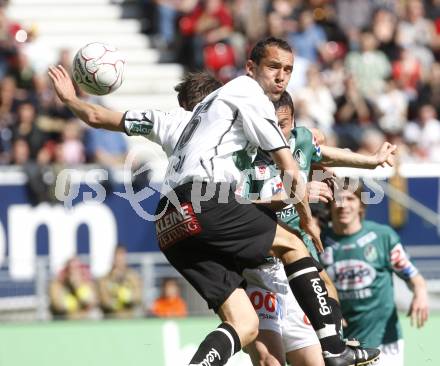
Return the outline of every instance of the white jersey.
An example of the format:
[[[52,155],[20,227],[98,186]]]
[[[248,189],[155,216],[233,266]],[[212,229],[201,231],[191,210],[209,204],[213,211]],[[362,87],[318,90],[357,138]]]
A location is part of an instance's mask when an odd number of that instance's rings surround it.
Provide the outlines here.
[[[193,113],[187,111],[182,108],[178,108],[168,112],[164,112],[156,110],[144,110],[146,111],[130,110],[124,114],[124,125],[127,135],[132,136],[142,136],[160,145],[168,157],[171,155],[182,132]]]
[[[169,160],[165,183],[168,187],[173,188],[191,181],[224,182],[236,183],[241,179],[240,170],[236,164],[237,153],[259,147],[267,151],[272,151],[282,148],[288,147],[287,143],[278,126],[274,107],[257,82],[248,76],[241,76],[231,81],[208,96],[197,106],[191,118],[186,124]]]

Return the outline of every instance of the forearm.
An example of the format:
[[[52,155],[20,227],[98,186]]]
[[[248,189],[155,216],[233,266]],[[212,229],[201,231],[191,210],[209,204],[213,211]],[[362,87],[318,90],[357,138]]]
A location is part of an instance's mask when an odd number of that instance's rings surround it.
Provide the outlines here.
[[[311,220],[311,211],[308,202],[308,198],[306,192],[306,184],[300,177],[298,164],[293,160],[289,149],[282,149],[271,155],[273,159],[281,171],[281,178],[286,191],[289,197],[293,199],[293,203],[299,215],[302,220]]]
[[[407,283],[409,287],[412,291],[415,297],[416,296],[426,296],[427,294],[427,288],[426,283],[422,275],[418,274],[413,277],[407,281]]]
[[[80,119],[82,120],[90,126],[94,128],[101,128],[113,131],[118,131],[123,132],[124,130],[122,121],[123,113],[110,110],[100,105],[89,103],[78,98],[74,97],[64,102],[67,107]]]
[[[266,207],[274,211],[278,211],[283,209],[284,208],[288,205],[288,196],[284,193],[286,192],[282,191],[267,199],[263,199],[253,200],[252,202]]]
[[[322,158],[322,165],[330,167],[335,167],[340,166],[358,168],[369,169],[373,169],[377,167],[378,163],[376,158],[374,155],[370,155],[370,156],[353,152],[349,150],[338,148],[323,145],[321,146]]]

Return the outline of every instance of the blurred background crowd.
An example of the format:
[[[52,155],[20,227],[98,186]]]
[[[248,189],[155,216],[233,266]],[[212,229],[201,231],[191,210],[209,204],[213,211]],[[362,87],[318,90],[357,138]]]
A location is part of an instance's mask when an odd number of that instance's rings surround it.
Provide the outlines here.
[[[400,145],[401,160],[414,162],[427,161],[440,161],[440,123],[438,119],[440,108],[440,1],[434,0],[212,0],[197,1],[143,0],[147,30],[155,34],[156,45],[165,51],[168,59],[177,60],[191,70],[207,68],[225,81],[241,73],[250,47],[260,38],[269,35],[286,39],[295,51],[294,71],[289,87],[295,101],[296,120],[298,124],[319,128],[326,132],[329,144],[374,153],[385,139]],[[147,14],[156,14],[154,18]]]
[[[289,89],[295,100],[296,124],[319,128],[327,134],[327,143],[372,154],[385,139],[400,145],[401,162],[440,162],[440,15],[440,0],[142,0],[137,0],[144,32],[151,35],[155,47],[161,51],[161,62],[180,62],[187,71],[209,69],[225,82],[242,73],[248,52],[257,39],[270,35],[286,39],[295,50],[295,67]],[[46,76],[50,51],[34,41],[37,36],[36,29],[24,29],[5,14],[8,1],[1,0],[0,12],[0,165],[44,165],[51,164],[73,165],[89,162],[112,166],[122,163],[128,148],[124,137],[119,134],[97,132],[85,128],[55,97]],[[66,50],[57,54],[58,62],[69,69],[72,55]]]
[[[127,262],[127,252],[125,246],[117,246],[115,252],[111,271],[101,278],[93,278],[89,266],[77,256],[70,258],[61,270],[51,281],[49,285],[49,308],[53,319],[88,319],[105,317],[110,318],[129,318],[142,316],[163,317],[186,317],[188,313],[187,304],[181,296],[180,284],[177,278],[163,278],[160,284],[160,295],[150,304],[143,303],[142,280],[139,271],[130,267]]]

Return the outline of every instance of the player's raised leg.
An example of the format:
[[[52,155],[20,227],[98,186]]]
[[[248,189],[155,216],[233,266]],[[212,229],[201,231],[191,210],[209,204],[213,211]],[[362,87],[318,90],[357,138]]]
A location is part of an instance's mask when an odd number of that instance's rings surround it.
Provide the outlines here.
[[[284,227],[277,225],[276,234],[272,248],[272,253],[283,261],[287,278],[292,292],[303,310],[309,319],[317,335],[321,345],[326,366],[335,366],[368,365],[373,364],[379,357],[380,351],[376,349],[359,349],[347,347],[338,334],[332,312],[331,306],[325,284],[321,278],[313,260],[309,255],[305,246],[299,238]]]

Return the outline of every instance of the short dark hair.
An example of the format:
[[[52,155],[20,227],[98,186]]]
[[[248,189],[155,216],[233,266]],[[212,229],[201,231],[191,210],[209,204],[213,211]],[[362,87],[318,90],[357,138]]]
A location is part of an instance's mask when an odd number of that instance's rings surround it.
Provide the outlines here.
[[[290,108],[292,117],[294,116],[294,104],[291,96],[289,92],[285,91],[284,91],[281,96],[279,100],[275,102],[274,103],[275,110],[277,110],[281,107],[285,107],[283,106]]]
[[[274,46],[286,51],[292,52],[292,49],[288,43],[284,40],[279,38],[273,37],[268,37],[261,40],[256,43],[250,52],[249,59],[253,61],[254,63],[259,64],[264,57],[266,52],[266,48],[270,46]]]
[[[188,111],[192,111],[196,105],[212,92],[221,87],[223,84],[208,72],[197,72],[186,74],[181,82],[175,86],[174,90],[178,93],[177,97],[180,106]]]

